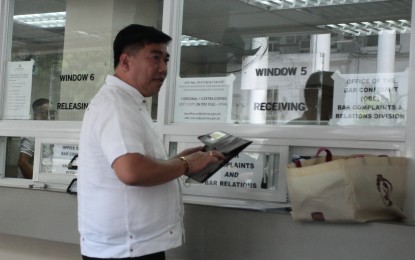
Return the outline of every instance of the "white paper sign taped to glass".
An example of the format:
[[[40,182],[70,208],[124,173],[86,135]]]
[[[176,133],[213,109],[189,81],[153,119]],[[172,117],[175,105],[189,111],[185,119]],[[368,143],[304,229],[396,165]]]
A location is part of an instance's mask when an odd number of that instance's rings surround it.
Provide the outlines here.
[[[32,79],[33,68],[34,64],[34,59],[29,61],[7,62],[7,68],[6,83],[5,104],[4,119],[30,119],[31,101]]]
[[[333,107],[332,124],[345,126],[349,125],[370,126],[404,126],[406,123],[408,80],[408,75],[407,70],[405,72],[393,73],[350,74],[341,74],[337,72],[333,74],[334,84]]]
[[[303,89],[308,78],[314,71],[313,66],[318,59],[322,61],[320,53],[306,54],[281,54],[273,52],[268,52],[260,56],[256,55],[252,56],[248,56],[243,59],[241,82],[241,88],[244,89],[258,90],[277,89],[287,88],[292,89],[296,88]]]
[[[267,178],[264,174],[264,155],[257,153],[242,152],[227,163],[215,174],[205,181],[205,185],[213,186],[217,186],[229,188],[248,189],[259,189],[264,188],[262,184],[266,182]]]
[[[304,99],[304,90],[309,79],[315,71],[316,65],[322,66],[323,60],[323,53],[302,54],[281,54],[273,52],[266,52],[258,57],[258,53],[252,56],[248,56],[243,59],[243,66],[241,78],[241,89],[246,90],[251,90],[248,107],[249,121],[252,124],[264,124],[268,121],[282,123],[286,123],[301,117],[307,108]]]
[[[55,144],[43,144],[42,149],[46,151],[51,151],[43,155],[42,156],[42,166],[41,171],[42,173],[63,174],[69,174],[73,175],[77,173],[77,171],[68,169],[68,165],[71,161],[78,153],[78,149],[79,149],[77,145]]]
[[[232,102],[233,84],[235,77],[232,73],[227,77],[192,78],[178,78],[176,82],[175,104],[174,111],[174,122],[186,122],[217,123],[225,123],[229,121],[231,116]]]

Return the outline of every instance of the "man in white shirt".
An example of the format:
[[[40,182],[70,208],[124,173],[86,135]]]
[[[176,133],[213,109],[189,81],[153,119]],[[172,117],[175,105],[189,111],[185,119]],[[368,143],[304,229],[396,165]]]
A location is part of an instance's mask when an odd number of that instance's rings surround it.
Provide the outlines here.
[[[187,149],[172,159],[168,159],[161,139],[148,112],[145,99],[158,93],[167,74],[167,64],[169,57],[167,47],[171,37],[152,27],[132,24],[120,31],[114,42],[114,60],[115,74],[107,76],[105,83],[90,103],[84,117],[81,131],[78,167],[78,218],[82,259],[165,259],[165,250],[182,245],[183,229],[182,225],[183,207],[177,178],[184,174],[190,175],[225,158],[219,151],[203,152],[201,147]]]

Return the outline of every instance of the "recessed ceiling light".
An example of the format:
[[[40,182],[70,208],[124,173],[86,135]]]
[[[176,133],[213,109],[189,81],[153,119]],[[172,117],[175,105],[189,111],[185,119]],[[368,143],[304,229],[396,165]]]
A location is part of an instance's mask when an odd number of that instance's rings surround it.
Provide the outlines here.
[[[182,35],[181,38],[181,46],[207,46],[218,45],[220,44],[216,43],[205,40],[190,36],[186,35]]]
[[[363,22],[344,23],[336,24],[330,24],[318,26],[320,28],[328,30],[338,34],[344,35],[357,36],[362,36],[377,35],[381,32],[385,30],[395,30],[396,32],[401,34],[406,33],[410,33],[411,30],[410,25],[410,21],[402,19],[400,20],[389,20],[382,22],[383,21]]]
[[[295,9],[326,6],[338,5],[351,4],[365,3],[372,2],[387,1],[385,0],[240,0],[240,1],[253,5],[257,6],[270,11],[274,10],[289,9]]]
[[[37,27],[42,28],[61,28],[65,27],[66,16],[66,12],[54,12],[50,13],[39,13],[35,14],[15,15],[13,18],[15,22]]]

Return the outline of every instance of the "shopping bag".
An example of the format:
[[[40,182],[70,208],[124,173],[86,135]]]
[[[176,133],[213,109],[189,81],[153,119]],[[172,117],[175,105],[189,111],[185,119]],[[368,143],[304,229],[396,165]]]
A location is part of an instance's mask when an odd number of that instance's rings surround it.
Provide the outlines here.
[[[333,156],[329,150],[321,147],[314,158],[302,161],[297,160],[287,166],[286,171],[287,186],[292,209],[291,213],[294,220],[305,221],[352,222],[363,222],[379,220],[395,220],[404,218],[403,205],[406,169],[406,157],[396,157],[369,155],[337,156]],[[326,156],[319,156],[322,151],[326,151]]]

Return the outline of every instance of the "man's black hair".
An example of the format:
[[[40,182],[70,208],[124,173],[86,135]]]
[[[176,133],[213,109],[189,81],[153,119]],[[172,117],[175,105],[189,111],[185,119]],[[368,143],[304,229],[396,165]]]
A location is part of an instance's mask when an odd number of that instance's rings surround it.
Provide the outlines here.
[[[35,109],[45,104],[49,104],[49,100],[45,98],[40,98],[36,100],[32,103],[32,107],[33,111],[37,110]]]
[[[116,37],[113,44],[114,58],[114,68],[116,68],[119,62],[119,59],[122,53],[126,52],[126,48],[133,47],[139,49],[143,47],[148,44],[169,43],[172,39],[170,36],[157,29],[153,27],[136,24],[130,24],[119,32]]]

